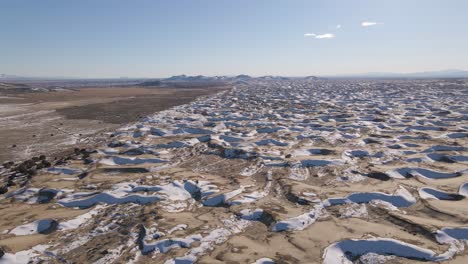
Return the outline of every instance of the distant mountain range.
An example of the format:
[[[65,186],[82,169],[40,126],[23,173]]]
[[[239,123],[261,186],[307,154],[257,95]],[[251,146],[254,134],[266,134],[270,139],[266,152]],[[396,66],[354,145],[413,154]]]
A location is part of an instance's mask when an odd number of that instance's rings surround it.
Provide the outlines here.
[[[168,78],[164,78],[152,79],[144,81],[138,84],[139,86],[148,87],[191,87],[216,86],[220,86],[224,85],[229,82],[237,81],[237,77],[217,76],[212,77],[200,75],[194,76],[181,75],[177,75]],[[251,76],[240,76],[238,81],[249,79]]]
[[[142,83],[147,83],[152,86],[158,84],[158,82],[170,83],[181,82],[231,82],[255,80],[281,80],[298,79],[315,80],[327,78],[468,78],[468,70],[448,69],[450,70],[432,71],[409,73],[376,72],[363,73],[359,74],[345,74],[322,76],[318,77],[314,76],[292,77],[265,75],[267,76],[254,77],[243,74],[235,76],[206,76],[202,75],[190,76],[182,74],[183,75],[177,75],[167,78],[140,78],[136,79],[128,78],[105,78],[105,80],[112,80],[116,79],[125,80],[147,80]],[[87,79],[85,78],[46,77],[35,77],[0,74],[0,80],[58,80],[67,79],[74,80]]]
[[[63,77],[44,77],[26,76],[13,75],[5,74],[0,74],[0,80],[54,80],[67,79]]]
[[[190,87],[213,86],[219,86],[228,83],[241,83],[249,81],[275,81],[296,80],[300,79],[305,80],[322,80],[328,78],[367,78],[371,79],[376,78],[413,79],[462,78],[468,78],[468,71],[460,70],[444,70],[442,71],[434,71],[411,73],[396,73],[374,72],[361,74],[347,75],[341,75],[322,77],[313,76],[293,77],[275,76],[269,75],[265,76],[255,77],[243,74],[235,76],[206,76],[200,75],[194,76],[182,75],[178,75],[167,78],[150,79],[137,84],[141,86],[164,87]]]
[[[278,80],[303,79],[316,80],[320,78],[314,76],[298,77],[294,77],[276,76],[270,75],[254,77],[248,75],[243,74],[235,76],[212,76],[214,77],[200,75],[196,76],[178,75],[163,79],[158,80],[167,82],[178,81],[246,81],[254,79],[257,80]]]
[[[318,80],[319,78],[314,76],[298,77],[294,77],[274,76],[270,75],[257,77],[248,76],[250,75],[241,74],[236,76],[208,76],[198,75],[196,76],[178,75],[167,78],[153,79],[145,81],[139,84],[139,86],[176,87],[181,87],[216,86],[224,85],[227,83],[241,83],[253,80],[260,81],[270,81],[274,80],[279,81],[297,79]]]
[[[373,72],[360,74],[342,75],[337,75],[332,77],[347,78],[468,78],[468,71],[464,70],[452,69],[448,69],[450,70],[432,71],[421,72],[409,73],[400,73],[378,72]]]
[[[14,75],[2,74],[0,74],[0,79],[15,79],[22,78],[22,77]]]
[[[227,76],[207,76],[199,75],[195,76],[179,75],[175,75],[177,76],[168,77],[170,78],[161,79],[161,81],[171,82],[178,81],[191,81],[189,82],[198,81],[228,81],[243,80],[247,80],[252,79],[252,77],[248,75]]]

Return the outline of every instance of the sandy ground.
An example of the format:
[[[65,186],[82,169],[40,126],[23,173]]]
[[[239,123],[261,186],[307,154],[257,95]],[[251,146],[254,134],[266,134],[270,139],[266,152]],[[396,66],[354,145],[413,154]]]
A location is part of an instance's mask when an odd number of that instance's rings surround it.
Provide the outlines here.
[[[77,155],[63,164],[40,170],[24,187],[12,185],[0,199],[0,242],[9,259],[16,258],[53,263],[235,263],[322,263],[327,264],[468,263],[468,137],[466,87],[441,89],[438,82],[416,82],[408,81],[381,83],[351,81],[347,82],[294,82],[251,83],[151,115],[114,130],[115,135],[96,147],[96,151]],[[52,231],[39,233],[38,221],[51,220],[57,225]]]
[[[0,162],[22,160],[43,154],[50,156],[59,155],[76,147],[83,148],[94,144],[102,138],[104,132],[111,131],[123,124],[137,120],[141,117],[173,106],[187,103],[197,97],[215,92],[219,88],[199,89],[163,89],[131,87],[108,88],[98,87],[75,89],[73,91],[55,92],[29,93],[6,95],[0,97]]]

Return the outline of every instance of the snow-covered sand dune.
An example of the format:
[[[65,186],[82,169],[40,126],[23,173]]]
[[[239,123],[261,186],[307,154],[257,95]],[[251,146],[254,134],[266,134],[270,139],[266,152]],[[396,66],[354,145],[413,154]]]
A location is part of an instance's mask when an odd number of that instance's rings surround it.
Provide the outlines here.
[[[371,256],[372,262],[380,263],[386,259],[380,259],[380,255],[387,256],[391,255],[411,259],[423,261],[430,261],[437,262],[449,259],[449,257],[444,255],[438,255],[431,250],[393,239],[385,238],[373,238],[369,239],[349,239],[334,243],[326,248],[323,257],[323,264],[352,264],[357,259],[367,254],[372,253],[376,254]]]
[[[387,174],[394,178],[398,178],[401,179],[419,176],[430,179],[444,179],[458,177],[462,176],[462,173],[460,172],[449,173],[436,171],[428,169],[420,168],[399,168],[401,169],[392,170],[387,172]]]
[[[427,199],[446,200],[461,200],[465,198],[464,196],[456,193],[451,193],[431,188],[425,187],[426,188],[422,188],[418,189],[419,195],[422,199]]]
[[[416,203],[416,199],[407,190],[402,187],[400,187],[393,195],[385,193],[379,192],[358,193],[354,193],[344,198],[329,198],[323,202],[325,206],[329,206],[340,205],[348,203],[368,203],[372,201],[379,200],[390,204],[396,207],[408,207]]]
[[[140,119],[109,134],[109,140],[83,157],[61,160],[47,168],[35,167],[34,171],[11,172],[4,166],[0,166],[5,186],[0,202],[0,241],[7,246],[0,263],[54,262],[87,263],[283,263],[383,263],[407,259],[436,262],[452,259],[462,261],[466,254],[466,215],[468,139],[467,135],[468,97],[466,82],[449,80],[324,80],[313,78],[282,79],[275,77],[263,77],[232,83],[233,88]],[[23,239],[32,245],[13,244]],[[25,179],[18,185],[15,178]]]

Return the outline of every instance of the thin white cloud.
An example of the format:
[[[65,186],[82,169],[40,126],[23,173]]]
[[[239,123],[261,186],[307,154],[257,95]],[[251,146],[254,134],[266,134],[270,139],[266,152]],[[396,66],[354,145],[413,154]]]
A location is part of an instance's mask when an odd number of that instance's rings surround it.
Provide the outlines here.
[[[314,38],[321,39],[330,39],[335,37],[335,35],[330,33],[325,33],[327,34],[318,35]]]
[[[384,23],[374,22],[369,21],[365,21],[361,23],[361,26],[364,27],[368,27],[377,25],[382,24]]]
[[[307,37],[314,37],[316,39],[330,39],[335,37],[335,35],[330,33],[322,34],[318,35],[313,33],[305,33],[304,36]]]
[[[334,28],[339,29],[343,26],[339,25],[335,25],[337,26]]]

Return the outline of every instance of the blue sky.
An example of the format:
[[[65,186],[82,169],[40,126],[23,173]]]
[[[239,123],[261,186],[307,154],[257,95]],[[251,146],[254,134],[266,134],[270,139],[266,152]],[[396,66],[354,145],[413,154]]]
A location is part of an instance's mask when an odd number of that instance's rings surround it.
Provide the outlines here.
[[[191,0],[79,0],[75,1],[53,0],[0,0],[0,73],[33,76],[100,77],[161,77],[179,74],[230,75],[243,73],[254,75],[283,75],[292,76],[344,74],[370,72],[414,72],[456,68],[468,70],[468,0],[363,0],[359,1],[347,0]],[[362,22],[376,22],[371,26],[362,26]]]

